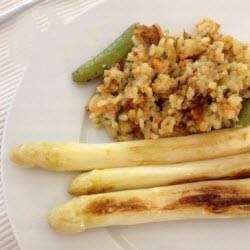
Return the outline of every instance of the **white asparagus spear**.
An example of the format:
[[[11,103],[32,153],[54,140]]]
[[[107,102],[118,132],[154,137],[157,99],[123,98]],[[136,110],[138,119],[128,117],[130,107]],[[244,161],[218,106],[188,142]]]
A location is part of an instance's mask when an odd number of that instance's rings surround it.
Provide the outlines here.
[[[212,218],[225,218],[250,216],[250,179],[242,179],[240,180],[234,180],[212,181],[200,182],[147,189],[143,189],[82,196],[73,199],[53,209],[49,216],[49,223],[52,228],[59,232],[66,233],[77,233],[89,228],[102,227],[114,225],[127,225],[152,222],[185,219]]]
[[[74,179],[69,188],[69,192],[74,195],[78,195],[99,193],[122,190],[131,189],[146,188],[192,182],[216,179],[233,179],[237,178],[250,177],[250,153],[202,161],[190,162],[158,166],[147,166],[133,167],[119,168],[95,170],[81,174]]]
[[[152,165],[167,164],[208,159],[243,153],[250,152],[250,127],[236,129],[225,129],[208,133],[199,134],[180,137],[151,140],[144,140],[112,143],[100,144],[61,143],[43,143],[25,144],[18,147],[12,151],[11,156],[12,161],[23,166],[30,167],[39,167],[56,171],[84,171],[94,169],[146,165]]]

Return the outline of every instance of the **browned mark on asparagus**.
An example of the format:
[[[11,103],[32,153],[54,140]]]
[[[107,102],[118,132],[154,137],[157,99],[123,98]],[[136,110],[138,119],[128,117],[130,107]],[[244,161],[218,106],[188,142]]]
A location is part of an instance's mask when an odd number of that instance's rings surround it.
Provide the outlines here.
[[[188,183],[203,181],[207,180],[211,180],[211,179],[215,180],[216,178],[211,177],[207,176],[200,176],[196,177],[184,177],[177,180],[175,180],[168,184],[170,185],[174,185]],[[218,179],[220,179],[219,177]]]
[[[108,185],[104,185],[106,186],[93,187],[89,188],[86,192],[86,194],[93,194],[104,193],[114,191],[114,187],[110,185],[110,186]]]
[[[246,178],[250,176],[250,170],[248,169],[244,169],[242,170],[241,170],[231,174],[231,175],[226,177],[225,179],[239,179]]]
[[[250,197],[242,196],[236,197],[238,196],[224,197],[219,196],[221,195],[207,193],[207,194],[192,195],[190,196],[184,197],[179,200],[179,204],[182,206],[186,206],[186,205],[194,207],[198,207],[200,206],[204,207],[209,211],[213,213],[220,213],[228,209],[233,206],[241,206],[250,205]]]
[[[168,203],[168,197],[171,193],[163,191],[161,195],[166,196],[166,202],[158,205],[151,203],[146,203],[138,198],[137,197],[131,198],[127,200],[122,201],[118,201],[114,198],[104,198],[99,200],[95,200],[91,201],[86,210],[87,213],[91,213],[97,215],[103,215],[110,214],[118,212],[140,212],[153,210],[158,211],[174,210],[185,209],[190,209],[199,207],[204,209],[211,213],[220,213],[227,212],[231,207],[235,207],[250,214],[250,195],[247,190],[238,188],[233,186],[218,186],[206,186],[198,189],[184,190],[180,193],[176,193],[179,197],[176,202]]]
[[[146,210],[148,209],[144,202],[137,198],[131,198],[127,200],[123,201],[116,201],[115,199],[109,198],[105,198],[96,201],[92,201],[87,208],[87,212],[94,214],[101,215],[103,215],[118,212],[141,211]]]
[[[208,180],[225,180],[238,179],[242,179],[250,177],[250,170],[246,169],[244,169],[242,170],[236,171],[232,173],[225,176],[216,176],[218,177],[210,176],[203,176],[191,177],[193,176],[188,177],[184,177],[174,181],[173,181],[168,185],[174,185],[179,184],[196,182]]]
[[[75,189],[69,190],[70,193],[77,196],[84,194],[94,194],[110,192],[114,191],[114,187],[110,185],[106,185],[104,186],[92,186],[86,189]]]
[[[112,184],[112,182],[107,183],[106,181],[105,185],[99,178],[95,179],[95,178],[91,180],[91,185],[89,185],[85,192],[85,194],[91,194],[102,193],[109,192],[114,190],[114,184]]]
[[[243,210],[246,210],[250,212],[250,195],[246,191],[238,189],[232,186],[213,186],[201,188],[197,190],[198,194],[188,194],[181,198],[176,202],[172,204],[166,206],[165,209],[170,210],[197,207],[202,207],[211,213],[222,213],[234,206]]]

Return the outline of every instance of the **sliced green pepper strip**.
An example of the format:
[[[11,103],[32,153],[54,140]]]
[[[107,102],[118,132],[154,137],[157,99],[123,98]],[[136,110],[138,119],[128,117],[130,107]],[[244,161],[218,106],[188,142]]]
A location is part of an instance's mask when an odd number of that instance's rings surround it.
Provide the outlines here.
[[[238,125],[239,124],[241,126],[249,126],[250,124],[250,99],[246,100],[243,104],[243,107],[240,114],[239,119]]]
[[[82,83],[96,78],[102,76],[105,69],[109,69],[111,66],[120,61],[128,54],[131,49],[133,45],[132,38],[134,31],[135,24],[133,24],[123,33],[109,46],[95,57],[91,59],[77,69],[72,75],[74,81],[78,83]]]

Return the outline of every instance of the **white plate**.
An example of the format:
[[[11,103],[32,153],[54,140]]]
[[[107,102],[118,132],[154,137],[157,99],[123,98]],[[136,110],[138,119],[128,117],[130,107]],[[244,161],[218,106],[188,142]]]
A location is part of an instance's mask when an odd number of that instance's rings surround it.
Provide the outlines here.
[[[55,173],[43,171],[38,169],[28,170],[13,166],[8,159],[8,154],[11,148],[23,142],[46,140],[69,141],[79,141],[80,136],[88,142],[102,142],[108,140],[104,132],[95,130],[87,119],[83,118],[83,109],[94,90],[95,84],[90,83],[83,86],[77,86],[71,82],[71,73],[75,67],[100,51],[132,23],[137,21],[149,24],[157,22],[174,32],[180,32],[184,29],[192,30],[195,23],[205,16],[213,18],[222,24],[223,32],[235,35],[240,39],[250,41],[250,34],[249,1],[225,0],[195,1],[180,0],[172,1],[157,0],[151,1],[136,0],[130,1],[103,1],[79,17],[74,22],[64,25],[48,8],[42,13],[27,16],[22,22],[17,25],[10,38],[11,57],[17,63],[22,63],[26,68],[24,77],[15,100],[9,117],[4,139],[3,169],[5,197],[12,226],[22,250],[54,250],[83,249],[102,250],[137,249],[146,250],[181,249],[204,250],[208,249],[221,250],[250,249],[249,235],[250,229],[249,220],[206,220],[169,222],[125,227],[114,227],[110,229],[91,230],[79,235],[71,236],[62,236],[53,232],[47,225],[47,215],[52,207],[70,198],[67,194],[67,187],[74,174]],[[41,33],[33,18],[38,14],[48,16],[48,30]],[[84,119],[84,125],[81,136],[81,125]]]

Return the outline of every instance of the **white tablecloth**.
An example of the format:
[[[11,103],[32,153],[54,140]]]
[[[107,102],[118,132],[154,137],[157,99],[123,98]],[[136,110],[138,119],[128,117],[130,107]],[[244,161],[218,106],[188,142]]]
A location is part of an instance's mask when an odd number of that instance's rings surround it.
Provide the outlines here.
[[[6,124],[5,122],[10,106],[12,100],[17,87],[21,81],[23,76],[24,68],[16,65],[12,62],[9,56],[8,38],[12,31],[14,26],[17,25],[17,20],[22,19],[25,15],[29,15],[34,9],[38,8],[42,9],[50,7],[54,10],[59,17],[65,21],[69,22],[75,18],[87,7],[97,1],[95,0],[44,0],[41,4],[37,5],[18,16],[0,26],[0,156],[1,158],[2,141],[4,128]],[[8,217],[4,200],[3,189],[1,177],[1,170],[3,166],[0,165],[0,250],[8,250],[19,249],[18,244],[13,233]],[[12,7],[16,4],[26,0],[0,0],[0,12]]]

